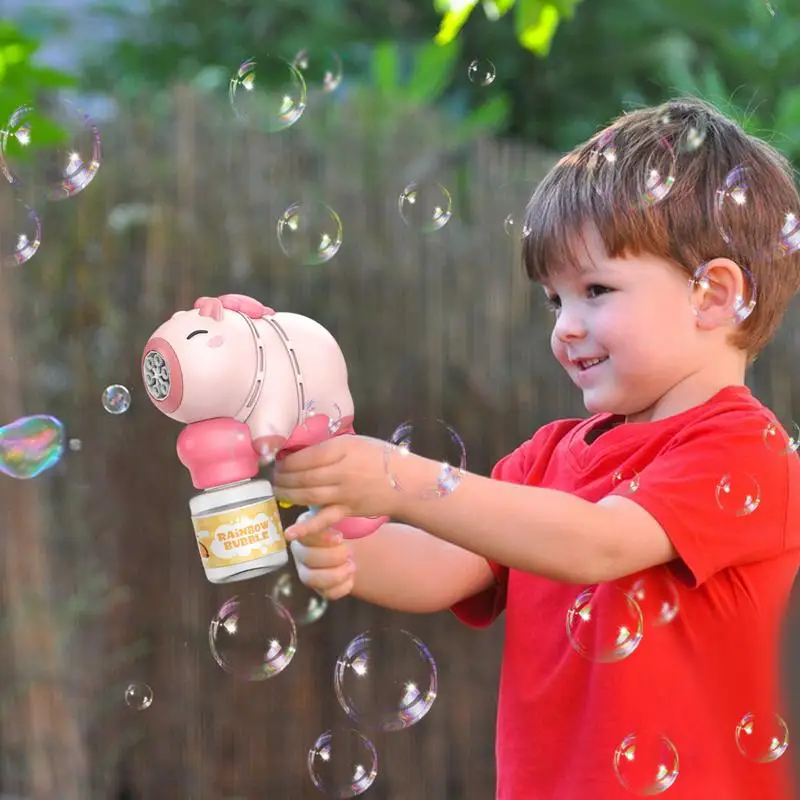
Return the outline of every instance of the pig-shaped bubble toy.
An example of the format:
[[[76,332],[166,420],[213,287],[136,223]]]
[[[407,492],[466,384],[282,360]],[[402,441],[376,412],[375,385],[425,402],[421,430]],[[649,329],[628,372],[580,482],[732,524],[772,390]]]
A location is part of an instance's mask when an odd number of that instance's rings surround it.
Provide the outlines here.
[[[200,297],[191,310],[178,311],[152,334],[143,351],[142,372],[146,390],[154,405],[170,418],[188,425],[178,438],[178,456],[191,472],[194,488],[205,489],[254,477],[261,463],[335,436],[353,433],[353,403],[348,384],[346,363],[336,340],[323,326],[306,316],[276,311],[245,295],[230,294],[217,297]],[[224,468],[215,454],[216,465],[209,462],[208,452],[220,453],[220,435],[238,440],[245,425],[249,434],[254,458],[236,457]],[[347,518],[335,527],[347,538],[359,538],[374,532],[387,518]],[[212,447],[204,447],[202,440],[213,432],[217,439]]]

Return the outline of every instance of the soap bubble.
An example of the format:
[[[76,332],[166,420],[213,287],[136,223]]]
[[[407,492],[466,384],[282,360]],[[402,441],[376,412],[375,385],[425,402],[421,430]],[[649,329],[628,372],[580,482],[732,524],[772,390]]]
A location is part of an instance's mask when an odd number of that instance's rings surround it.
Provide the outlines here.
[[[222,669],[238,678],[249,681],[261,681],[278,675],[289,665],[296,651],[296,626],[289,612],[267,594],[249,593],[232,597],[223,604],[211,622],[209,629],[209,642],[212,655]]]
[[[24,105],[13,112],[0,135],[0,169],[11,184],[17,187],[27,187],[51,200],[60,200],[72,197],[84,190],[93,180],[101,165],[101,143],[99,131],[93,121],[70,101],[63,99],[48,109]]]
[[[537,180],[525,178],[515,178],[500,185],[498,193],[500,201],[496,211],[495,224],[501,223],[505,234],[517,243],[522,242],[530,231],[525,227],[526,209],[533,192],[537,184]]]
[[[309,89],[319,89],[325,92],[330,93],[336,90],[342,81],[342,60],[334,51],[324,48],[320,50],[305,48],[298,52],[291,65],[300,73]]]
[[[661,626],[668,624],[674,620],[679,610],[679,595],[676,583],[666,567],[649,570],[636,576],[628,591],[638,605],[646,625]]]
[[[115,415],[119,415],[124,413],[129,409],[131,401],[130,392],[124,385],[114,384],[105,388],[102,394],[102,404],[104,409],[109,413]]]
[[[735,737],[737,746],[742,755],[748,759],[757,763],[767,763],[777,760],[785,753],[789,745],[789,730],[784,720],[778,714],[764,713],[755,714],[751,712],[744,715],[738,723],[735,732]]]
[[[436,699],[438,684],[438,671],[435,660],[426,646],[416,637],[404,630],[383,628],[364,632],[351,641],[337,660],[334,673],[335,694],[345,712],[355,723],[386,732],[396,732],[410,727],[421,720],[428,712]]]
[[[139,682],[133,682],[128,685],[125,691],[124,697],[126,705],[138,711],[146,710],[150,707],[153,701],[153,690],[148,684]]]
[[[378,760],[375,747],[362,733],[353,729],[338,728],[326,731],[319,736],[309,751],[308,758],[308,768],[311,779],[317,789],[329,796],[343,800],[363,794],[373,783],[377,775]]]
[[[631,655],[640,644],[643,634],[643,616],[636,600],[629,594],[609,583],[588,588],[580,593],[567,613],[566,622],[567,635],[575,651],[588,660],[601,663],[607,663],[619,661]]]
[[[326,203],[317,201],[308,203],[300,202],[290,205],[283,213],[277,223],[278,242],[282,250],[292,261],[308,266],[318,265],[327,262],[337,254],[342,244],[342,223],[337,213]]]
[[[272,56],[267,56],[259,60],[249,59],[242,63],[229,84],[229,98],[235,114],[239,120],[266,132],[276,132],[289,127],[298,121],[306,108],[307,91],[304,79],[295,67],[282,59]]]
[[[21,200],[4,197],[4,201],[0,215],[0,267],[7,268],[21,265],[29,261],[37,252],[41,244],[41,221],[35,210],[25,204]],[[10,193],[12,189],[6,184],[4,189]]]
[[[461,484],[466,468],[466,451],[463,441],[455,430],[441,419],[423,418],[414,421],[410,420],[398,426],[389,438],[384,453],[384,466],[391,484],[397,490],[411,493],[425,499],[441,498],[450,494]],[[412,453],[429,459],[426,469],[410,468],[408,456]]]
[[[274,601],[282,605],[291,616],[297,626],[311,625],[322,617],[328,606],[327,599],[307,587],[295,576],[289,572],[280,575],[273,586],[271,594]]]
[[[471,82],[479,86],[485,87],[493,83],[495,79],[496,75],[495,65],[491,61],[484,59],[476,59],[469,64],[468,71],[468,77]]]
[[[34,478],[59,462],[65,451],[66,438],[63,424],[56,418],[46,415],[36,415],[23,417],[0,428],[0,471],[13,478],[24,479]]]
[[[410,227],[422,233],[430,233],[441,229],[449,220],[452,214],[452,199],[448,190],[440,183],[433,181],[421,181],[408,184],[400,195],[398,203],[400,215],[405,223]]]
[[[757,287],[755,279],[747,268],[740,266],[743,279],[743,293],[735,296],[731,306],[729,316],[723,320],[724,323],[731,322],[740,324],[750,316],[756,306],[757,298]],[[709,277],[710,264],[703,264],[695,270],[693,276],[689,280],[690,299],[698,288],[707,291],[711,290],[711,281]],[[698,318],[702,318],[704,311],[695,308],[695,313]]]
[[[612,487],[615,489],[620,488],[630,493],[636,492],[640,485],[640,479],[639,474],[636,470],[628,469],[621,469],[614,472],[612,476]]]
[[[753,167],[741,163],[727,174],[722,185],[716,192],[714,213],[716,225],[723,239],[735,253],[738,247],[746,245],[749,250],[754,244],[751,219],[755,214],[764,219],[762,229],[766,231],[760,242],[756,239],[755,244],[760,256],[768,259],[778,256],[790,255],[800,249],[800,208],[795,207],[785,208],[780,212],[770,211],[764,200],[770,188]]]
[[[759,484],[753,476],[744,472],[737,472],[736,474],[724,474],[717,483],[715,489],[716,500],[719,507],[727,516],[741,517],[753,513],[759,506],[761,497]]]
[[[765,425],[762,434],[764,442],[767,448],[771,452],[781,455],[786,455],[796,452],[800,446],[800,427],[796,422],[792,421],[790,427],[790,433],[779,423],[775,420],[769,420]]]
[[[663,793],[674,784],[679,774],[679,759],[677,749],[669,739],[662,735],[646,735],[631,733],[625,737],[615,750],[613,758],[614,770],[621,785],[631,793],[642,796],[651,796]]]

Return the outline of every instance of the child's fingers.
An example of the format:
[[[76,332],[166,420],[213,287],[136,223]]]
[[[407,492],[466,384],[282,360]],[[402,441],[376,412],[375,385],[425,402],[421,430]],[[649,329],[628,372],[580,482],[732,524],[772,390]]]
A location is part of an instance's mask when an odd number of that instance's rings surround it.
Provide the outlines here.
[[[335,525],[347,516],[345,507],[333,505],[324,507],[307,512],[300,516],[295,524],[286,529],[284,533],[286,540],[290,541],[312,535],[319,534]]]
[[[325,547],[321,546],[310,546],[304,541],[295,541],[290,544],[292,554],[297,564],[312,569],[326,569],[340,566],[349,563],[350,551],[346,545],[338,545]]]
[[[299,577],[303,584],[320,593],[328,599],[335,600],[345,596],[352,590],[355,568],[351,561],[335,567],[324,569],[310,569],[301,563],[297,565]]]

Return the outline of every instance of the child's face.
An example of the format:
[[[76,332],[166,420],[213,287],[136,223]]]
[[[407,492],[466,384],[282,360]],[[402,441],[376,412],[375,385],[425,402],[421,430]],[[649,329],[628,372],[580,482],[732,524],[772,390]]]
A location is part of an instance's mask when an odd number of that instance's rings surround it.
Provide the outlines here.
[[[610,412],[627,416],[630,421],[645,421],[678,413],[708,399],[707,389],[714,380],[722,380],[722,386],[735,381],[715,373],[712,345],[719,350],[718,337],[712,343],[700,336],[690,301],[689,277],[676,265],[654,256],[646,255],[613,259],[608,257],[596,229],[586,229],[586,262],[560,270],[543,287],[556,316],[550,344],[554,355],[583,393],[584,404],[590,413]],[[592,359],[603,359],[593,366],[585,362]]]

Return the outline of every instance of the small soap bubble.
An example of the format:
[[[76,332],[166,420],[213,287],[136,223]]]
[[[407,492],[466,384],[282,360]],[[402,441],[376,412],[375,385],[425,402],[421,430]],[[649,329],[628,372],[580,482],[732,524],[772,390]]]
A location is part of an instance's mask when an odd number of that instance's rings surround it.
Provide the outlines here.
[[[323,732],[310,748],[307,761],[309,773],[314,786],[327,796],[343,800],[363,794],[375,781],[378,768],[378,759],[376,750],[371,741],[355,729],[338,728]]]
[[[69,449],[74,452],[79,452],[82,448],[82,440],[75,438],[71,438],[68,443]]]
[[[336,403],[332,401],[319,402],[313,399],[307,401],[302,410],[302,431],[314,442],[321,441],[327,438],[334,436],[340,432],[345,422],[341,407]]]
[[[628,591],[639,606],[645,625],[660,626],[668,624],[674,620],[679,610],[679,595],[677,586],[668,569],[664,568],[657,568],[638,575],[632,583]]]
[[[343,71],[341,58],[332,50],[323,48],[318,50],[305,48],[298,52],[291,64],[302,76],[308,89],[313,90],[318,89],[328,93],[335,91],[341,83]]]
[[[506,235],[516,242],[520,242],[529,234],[529,230],[525,227],[526,213],[526,208],[537,183],[536,179],[516,178],[502,184],[498,190],[499,199],[497,220],[502,222],[503,229]]]
[[[323,201],[309,203],[294,203],[285,210],[279,219],[277,225],[278,240],[282,250],[292,261],[308,266],[318,265],[327,262],[336,255],[342,245],[342,223],[337,213]]]
[[[152,705],[153,699],[153,690],[148,684],[140,682],[132,682],[127,687],[124,695],[125,703],[131,708],[137,711],[142,711],[147,709]]]
[[[621,785],[633,794],[641,796],[651,796],[663,793],[674,784],[679,775],[679,758],[676,746],[664,735],[647,735],[632,733],[625,737],[615,750],[613,758],[614,770]]]
[[[715,487],[715,495],[718,506],[726,515],[740,517],[753,513],[758,507],[760,503],[760,486],[754,477],[748,473],[738,472],[734,474],[725,474],[720,478]]]
[[[65,451],[66,438],[64,426],[58,419],[47,415],[36,415],[23,417],[0,428],[0,471],[13,478],[28,479],[36,477],[59,462]]]
[[[328,606],[328,601],[322,596],[307,587],[294,575],[288,571],[279,576],[272,589],[271,595],[274,601],[282,605],[289,613],[297,626],[303,626],[311,624],[319,620],[325,612]]]
[[[0,213],[0,266],[4,268],[19,266],[31,260],[40,247],[42,227],[40,219],[36,211],[18,199],[7,196],[14,190],[6,183],[0,190],[2,197],[2,213]]]
[[[758,201],[771,190],[764,178],[752,167],[741,163],[727,174],[721,187],[716,191],[714,212],[716,225],[723,239],[735,253],[738,247],[747,245],[747,249],[757,248],[759,256],[768,259],[790,255],[800,249],[800,208],[784,208],[782,212],[769,212],[765,203]],[[763,219],[759,228],[766,233],[754,233],[751,218],[755,215],[762,216],[773,213],[774,217]]]
[[[768,450],[779,455],[786,455],[796,452],[800,446],[800,426],[792,420],[789,433],[777,420],[769,420],[765,425],[762,434],[764,442]]]
[[[241,121],[266,132],[276,132],[289,127],[298,121],[306,108],[307,92],[305,81],[296,68],[284,60],[273,56],[267,56],[259,60],[249,59],[242,63],[229,84],[229,99],[236,117]]]
[[[438,670],[435,660],[423,642],[406,630],[381,628],[362,633],[351,641],[337,660],[334,672],[334,687],[336,696],[345,713],[357,724],[385,732],[394,732],[406,729],[420,721],[430,710],[437,696],[438,684]]]
[[[721,320],[721,325],[730,322],[740,324],[752,314],[757,302],[757,284],[752,274],[746,267],[739,266],[743,279],[743,292],[734,296],[727,316]],[[695,308],[695,313],[698,318],[702,318],[704,311],[696,306],[694,296],[699,291],[708,293],[713,291],[713,277],[709,274],[712,270],[709,263],[702,265],[696,269],[688,284],[689,288],[690,300]]]
[[[209,632],[209,642],[212,655],[222,669],[240,679],[248,681],[261,681],[274,677],[282,672],[293,659],[296,649],[296,626],[288,610],[270,596],[259,593],[249,593],[232,597],[224,603],[210,623]]]
[[[98,129],[90,117],[68,100],[60,100],[47,110],[27,105],[21,106],[12,114],[0,136],[0,169],[11,184],[19,188],[24,187],[53,201],[71,198],[85,189],[93,180],[101,165],[101,141]]]
[[[567,613],[566,620],[567,635],[575,651],[588,660],[600,663],[607,663],[619,661],[631,655],[640,644],[643,634],[643,616],[638,604],[630,594],[610,584],[603,584],[588,588],[580,593]]]
[[[612,488],[615,489],[619,488],[631,493],[638,490],[640,483],[639,473],[631,469],[622,469],[614,472],[612,476]]]
[[[744,715],[736,726],[735,737],[737,746],[742,755],[751,761],[758,763],[767,763],[775,761],[785,753],[789,745],[789,730],[784,720],[778,714],[762,713],[757,714],[751,712]]]
[[[440,498],[449,495],[460,485],[466,470],[466,450],[462,439],[454,429],[441,419],[430,418],[407,421],[398,426],[389,438],[384,451],[384,466],[390,482],[395,489],[413,494],[424,499]],[[410,467],[408,456],[413,453],[429,460],[424,468]]]
[[[471,62],[468,67],[468,78],[472,83],[482,87],[488,86],[493,83],[496,77],[495,65],[491,61],[484,59],[476,59]]]
[[[130,407],[131,401],[130,392],[124,385],[114,384],[105,388],[102,394],[102,404],[104,409],[109,413],[115,415],[119,415],[127,412]]]
[[[409,183],[400,195],[398,204],[401,217],[408,226],[422,233],[430,233],[440,230],[449,220],[452,214],[452,199],[448,190],[440,183],[433,181],[422,181]]]

